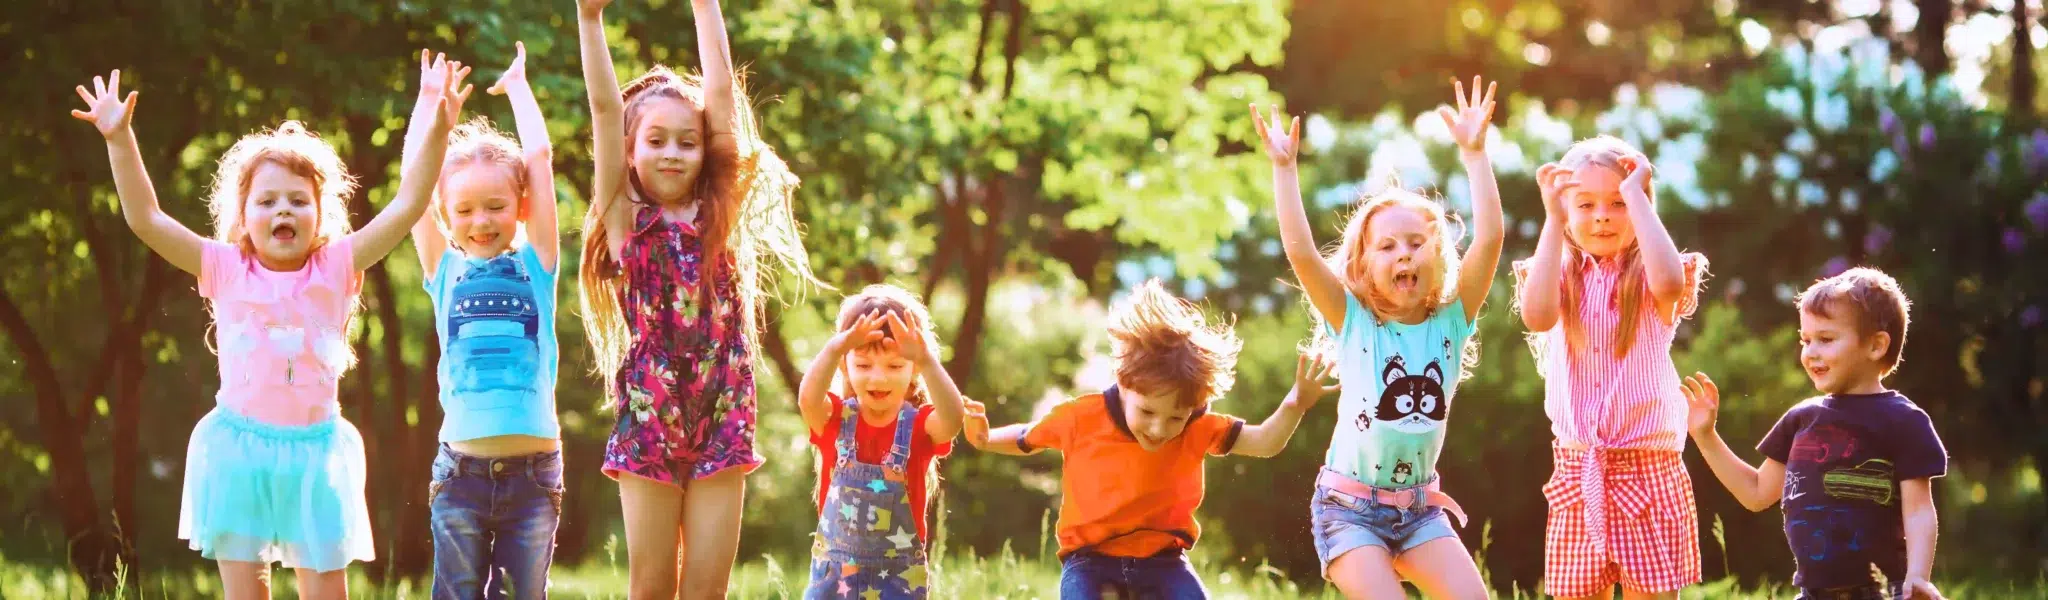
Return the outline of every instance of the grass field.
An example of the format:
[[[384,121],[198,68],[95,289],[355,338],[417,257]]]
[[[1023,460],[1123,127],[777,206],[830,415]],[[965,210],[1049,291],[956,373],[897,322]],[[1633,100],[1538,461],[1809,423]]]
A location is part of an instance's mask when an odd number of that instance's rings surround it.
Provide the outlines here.
[[[933,599],[1056,599],[1059,569],[1052,562],[1022,559],[1010,552],[991,557],[950,557],[939,562],[933,574]],[[1212,597],[1219,599],[1339,599],[1333,588],[1298,586],[1277,570],[1262,566],[1245,569],[1198,565]],[[734,574],[728,597],[742,599],[799,599],[808,573],[807,565],[765,557],[742,564]],[[0,556],[0,599],[89,598],[83,581],[69,571],[11,562]],[[191,571],[130,573],[124,575],[136,585],[104,598],[130,599],[210,598],[218,596],[218,582],[214,571],[197,569]],[[554,570],[552,594],[555,598],[625,598],[625,565],[601,562]],[[1940,581],[1944,594],[1951,599],[1996,598],[2048,600],[2044,582],[1966,581]],[[1685,592],[1686,598],[1789,599],[1795,595],[1782,584],[1745,587],[1730,579],[1692,587]],[[429,589],[425,580],[411,580],[383,586],[372,584],[358,567],[351,588],[354,597],[384,599],[427,598]],[[275,598],[295,598],[291,575],[279,571],[274,580]],[[1540,596],[1527,590],[1495,590],[1496,598],[1535,598]]]

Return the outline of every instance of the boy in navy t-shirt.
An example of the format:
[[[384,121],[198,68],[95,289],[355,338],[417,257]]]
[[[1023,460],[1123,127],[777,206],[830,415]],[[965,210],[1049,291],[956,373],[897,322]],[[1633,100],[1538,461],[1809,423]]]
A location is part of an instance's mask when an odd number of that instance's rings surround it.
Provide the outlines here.
[[[1688,426],[1692,437],[1718,479],[1748,508],[1758,512],[1783,499],[1786,535],[1797,565],[1794,584],[1806,599],[1942,598],[1929,580],[1936,537],[1936,510],[1931,497],[1930,480],[1945,475],[1947,456],[1927,414],[1902,395],[1885,388],[1881,381],[1897,367],[1906,336],[1909,303],[1893,278],[1875,269],[1857,268],[1815,284],[1799,296],[1801,364],[1823,396],[1803,401],[1787,412],[1756,447],[1767,458],[1760,468],[1751,468],[1724,443],[1714,428],[1719,403],[1718,390],[1703,373],[1689,377],[1684,388],[1691,406]]]

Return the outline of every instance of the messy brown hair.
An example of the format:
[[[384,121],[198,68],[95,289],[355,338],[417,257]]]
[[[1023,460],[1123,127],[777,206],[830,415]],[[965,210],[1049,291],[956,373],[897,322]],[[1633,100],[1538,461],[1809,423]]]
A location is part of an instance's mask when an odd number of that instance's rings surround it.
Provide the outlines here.
[[[1880,270],[1866,267],[1857,267],[1817,282],[1797,296],[1798,309],[1806,313],[1825,318],[1833,318],[1832,309],[1850,310],[1852,320],[1860,336],[1870,336],[1881,332],[1888,335],[1889,343],[1880,361],[1886,368],[1881,376],[1889,377],[1901,361],[1910,321],[1910,302],[1894,278]]]
[[[1209,324],[1196,305],[1168,293],[1156,278],[1138,286],[1110,315],[1108,328],[1118,385],[1141,394],[1171,394],[1180,408],[1205,407],[1214,399],[1228,392],[1235,383],[1235,365],[1243,344],[1228,323]]]
[[[704,277],[700,286],[700,308],[708,317],[712,309],[711,294],[731,290],[739,301],[747,344],[757,346],[759,298],[774,294],[775,276],[761,274],[764,258],[803,285],[816,285],[790,205],[799,180],[760,136],[742,78],[736,73],[734,84],[733,145],[709,144],[695,183],[695,196],[701,200]],[[586,230],[578,279],[587,337],[594,350],[596,370],[605,377],[611,390],[631,339],[620,305],[623,273],[610,254],[607,236],[632,234],[598,229]],[[659,65],[623,86],[625,139],[631,140],[650,100],[669,97],[705,108],[702,76],[678,73]],[[638,205],[653,202],[629,164],[633,145],[628,141],[627,200]],[[603,202],[593,202],[585,222],[600,222],[603,217],[595,212]]]

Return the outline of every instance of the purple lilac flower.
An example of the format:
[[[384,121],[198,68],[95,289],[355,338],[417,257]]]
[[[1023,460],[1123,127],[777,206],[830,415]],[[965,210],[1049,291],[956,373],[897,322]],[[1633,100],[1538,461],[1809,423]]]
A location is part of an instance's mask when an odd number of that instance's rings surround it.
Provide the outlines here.
[[[2022,327],[2026,329],[2032,329],[2041,323],[2042,319],[2042,309],[2037,305],[2030,306],[2023,310],[2019,316],[2019,320]]]
[[[1896,114],[1888,108],[1881,108],[1879,112],[1879,117],[1880,131],[1888,135],[1897,133],[1899,123]]]
[[[1933,124],[1923,124],[1919,130],[1918,143],[1923,150],[1932,148],[1936,139],[1936,132]]]
[[[2016,228],[2006,228],[2002,236],[2002,244],[2008,253],[2016,255],[2025,249],[2026,242],[2024,234]]]
[[[1988,150],[1983,159],[1984,172],[1989,179],[1995,181],[2000,177],[2001,157],[1996,149]]]
[[[1873,255],[1880,254],[1891,242],[1894,233],[1888,228],[1878,224],[1866,233],[1863,246],[1866,253]]]
[[[2038,231],[2048,228],[2048,192],[2040,192],[2035,195],[2032,200],[2025,205],[2024,214],[2034,229]]]
[[[1893,152],[1903,159],[1911,155],[1911,149],[1905,136],[1903,133],[1897,133],[1893,135],[1892,146]]]
[[[2034,171],[2038,172],[2048,165],[2048,130],[2038,129],[2033,132],[2030,146],[2031,150],[2031,160],[2030,165]]]
[[[1848,259],[1842,256],[1837,256],[1830,259],[1823,265],[1821,277],[1832,277],[1840,274],[1848,270],[1849,266]]]

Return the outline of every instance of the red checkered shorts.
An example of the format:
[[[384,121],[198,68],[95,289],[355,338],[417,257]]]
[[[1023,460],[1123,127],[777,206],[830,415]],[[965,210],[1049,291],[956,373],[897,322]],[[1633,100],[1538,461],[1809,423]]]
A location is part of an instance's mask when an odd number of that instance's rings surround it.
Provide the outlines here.
[[[1697,514],[1692,487],[1679,451],[1612,449],[1579,449],[1554,447],[1554,474],[1542,490],[1550,506],[1546,530],[1545,593],[1561,597],[1583,597],[1610,592],[1618,582],[1627,592],[1658,593],[1678,590],[1701,580]]]

